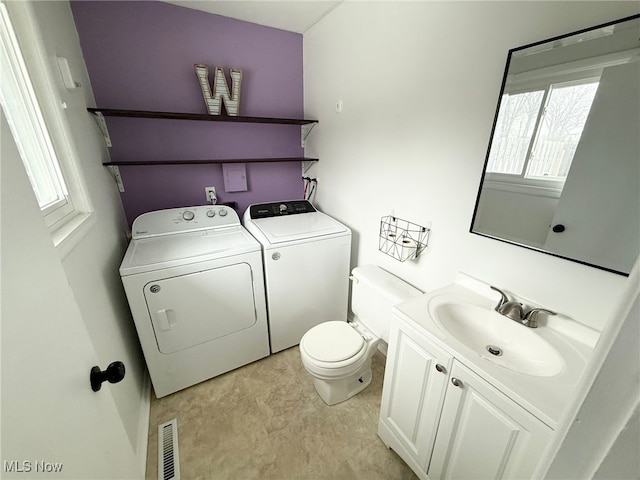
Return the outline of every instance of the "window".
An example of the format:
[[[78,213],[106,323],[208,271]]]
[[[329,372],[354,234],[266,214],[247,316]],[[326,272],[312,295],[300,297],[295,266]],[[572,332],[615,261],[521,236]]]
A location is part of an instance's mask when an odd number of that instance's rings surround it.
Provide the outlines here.
[[[513,183],[546,185],[561,189],[566,178],[598,87],[599,77],[569,82],[550,84],[544,88],[503,95],[493,139],[493,144],[489,157],[487,171],[494,174],[492,179]]]
[[[59,96],[52,86],[56,83],[47,69],[48,59],[35,33],[37,29],[28,2],[14,2],[9,12],[7,6],[3,1],[0,5],[0,103],[7,119],[40,208],[57,247],[81,227],[89,223],[88,203],[82,189],[79,174],[72,161],[73,149],[64,119],[59,112]],[[14,25],[19,25],[24,33],[20,40],[28,39],[20,45]],[[35,77],[40,83],[31,82]],[[29,58],[29,65],[24,61]]]

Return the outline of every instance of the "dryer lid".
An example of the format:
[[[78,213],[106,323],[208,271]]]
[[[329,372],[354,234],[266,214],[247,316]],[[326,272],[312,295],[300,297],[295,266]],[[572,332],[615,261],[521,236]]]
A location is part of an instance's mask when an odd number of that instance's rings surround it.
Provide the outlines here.
[[[322,362],[340,362],[348,359],[354,356],[363,348],[364,340],[347,322],[341,321],[330,321],[318,325],[312,328],[304,337],[304,348],[306,353],[313,358]]]
[[[158,236],[147,238],[135,239],[130,242],[120,267],[121,276],[130,275],[195,263],[260,251],[260,245],[241,225],[222,229],[190,232],[178,234]]]

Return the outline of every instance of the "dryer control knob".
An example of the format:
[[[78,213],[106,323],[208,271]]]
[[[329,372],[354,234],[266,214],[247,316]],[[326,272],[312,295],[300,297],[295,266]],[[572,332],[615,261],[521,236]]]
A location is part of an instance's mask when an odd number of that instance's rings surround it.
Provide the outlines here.
[[[206,214],[208,216],[206,217],[213,218],[215,215],[215,211],[213,210],[208,210]]]
[[[220,209],[218,213],[219,213],[219,215],[223,217],[227,215],[227,213],[228,213],[226,209]]]
[[[186,210],[183,214],[182,216],[184,220],[189,221],[193,220],[195,216],[195,215],[192,211],[188,210]]]

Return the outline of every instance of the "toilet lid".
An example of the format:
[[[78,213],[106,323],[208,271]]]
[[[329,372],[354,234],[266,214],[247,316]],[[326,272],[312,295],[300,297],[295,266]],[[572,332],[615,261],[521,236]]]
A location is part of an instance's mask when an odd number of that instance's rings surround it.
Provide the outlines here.
[[[318,325],[312,328],[304,337],[304,347],[307,354],[319,361],[326,362],[339,362],[352,357],[358,353],[362,348],[365,340],[346,322],[340,321],[330,321]]]

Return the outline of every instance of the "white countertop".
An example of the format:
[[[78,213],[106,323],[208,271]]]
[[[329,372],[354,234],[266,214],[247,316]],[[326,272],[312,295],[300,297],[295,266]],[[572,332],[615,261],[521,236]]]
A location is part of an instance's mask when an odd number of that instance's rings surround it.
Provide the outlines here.
[[[394,307],[395,314],[417,326],[436,344],[549,426],[555,429],[581,378],[598,337],[598,332],[561,315],[547,317],[546,321],[541,321],[538,328],[531,330],[549,343],[562,356],[563,364],[559,374],[552,376],[536,376],[519,373],[499,365],[464,344],[439,325],[432,315],[435,305],[445,302],[470,304],[493,310],[497,303],[496,292],[491,291],[489,286],[462,274],[458,282],[415,298]],[[505,322],[515,322],[505,317]],[[523,325],[520,328],[530,328]]]

